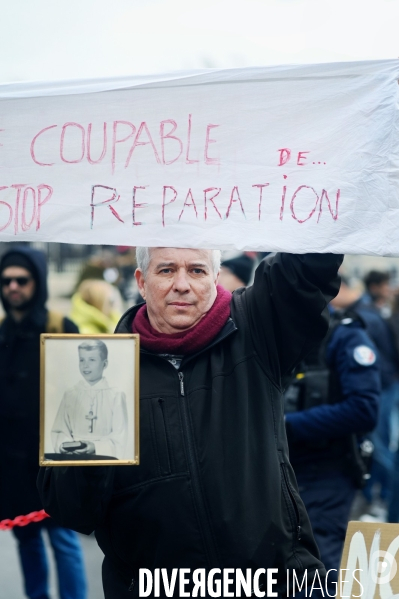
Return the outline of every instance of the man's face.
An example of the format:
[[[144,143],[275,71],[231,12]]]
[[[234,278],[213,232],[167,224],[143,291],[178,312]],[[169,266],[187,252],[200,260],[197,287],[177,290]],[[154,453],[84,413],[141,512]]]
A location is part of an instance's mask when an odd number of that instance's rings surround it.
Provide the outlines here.
[[[217,278],[212,269],[212,256],[210,250],[203,250],[172,248],[152,248],[150,252],[150,263],[145,279],[140,269],[136,269],[136,278],[141,295],[146,300],[149,319],[151,324],[157,331],[168,334],[180,332],[192,328],[207,313],[212,306],[216,298],[217,292],[216,286]]]
[[[91,385],[93,385],[99,381],[103,377],[103,372],[107,365],[107,360],[103,360],[98,349],[89,350],[79,349],[79,365],[80,371],[84,379]]]
[[[384,282],[370,286],[370,291],[372,295],[378,300],[384,302],[389,302],[392,297],[392,289],[389,281],[384,281]]]
[[[3,270],[1,274],[1,289],[3,298],[7,301],[11,308],[17,310],[22,307],[33,298],[36,288],[36,283],[30,272],[25,268],[17,266],[10,266]]]

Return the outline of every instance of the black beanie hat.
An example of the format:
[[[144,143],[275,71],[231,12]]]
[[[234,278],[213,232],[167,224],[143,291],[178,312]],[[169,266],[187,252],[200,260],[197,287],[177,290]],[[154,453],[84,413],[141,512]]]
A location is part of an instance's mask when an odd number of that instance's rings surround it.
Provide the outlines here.
[[[236,257],[222,262],[221,266],[226,268],[230,271],[247,286],[250,282],[254,266],[254,260],[244,254],[243,254]]]
[[[16,266],[24,268],[30,272],[36,281],[38,277],[37,272],[35,267],[28,257],[23,254],[16,251],[12,251],[5,255],[1,262],[1,273],[8,267]]]

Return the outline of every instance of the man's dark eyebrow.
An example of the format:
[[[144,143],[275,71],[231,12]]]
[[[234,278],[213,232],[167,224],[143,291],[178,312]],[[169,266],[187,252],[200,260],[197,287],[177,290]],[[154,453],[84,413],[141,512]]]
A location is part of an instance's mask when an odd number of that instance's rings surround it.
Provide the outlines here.
[[[210,268],[208,267],[210,266],[205,263],[197,262],[193,262],[195,263],[189,263],[189,266],[191,267],[195,267]]]
[[[155,268],[157,269],[162,268],[176,266],[176,262],[161,262],[163,263],[158,263]],[[195,262],[193,263],[189,263],[190,268],[191,267],[198,267],[210,269],[208,264],[200,262]]]
[[[175,263],[173,262],[163,262],[156,265],[156,269],[162,268],[166,267],[175,266]]]

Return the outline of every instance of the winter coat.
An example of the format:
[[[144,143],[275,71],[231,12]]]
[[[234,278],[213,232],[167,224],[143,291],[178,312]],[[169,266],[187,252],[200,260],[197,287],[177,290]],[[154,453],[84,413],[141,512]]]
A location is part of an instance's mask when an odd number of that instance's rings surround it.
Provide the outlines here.
[[[174,568],[278,568],[279,588],[284,592],[287,569],[295,569],[299,577],[307,568],[308,576],[317,569],[324,572],[289,461],[283,414],[282,392],[286,378],[300,359],[326,335],[328,327],[327,303],[339,290],[339,279],[336,275],[342,256],[313,254],[303,255],[277,254],[266,259],[257,269],[253,286],[233,293],[231,304],[231,317],[210,345],[194,355],[185,355],[178,371],[164,358],[142,350],[140,368],[140,466],[52,468],[41,469],[38,482],[45,508],[59,523],[87,534],[94,530],[99,544],[104,553],[103,580],[106,599],[128,599],[139,595],[138,582],[139,568]],[[117,333],[130,333],[138,306],[127,311],[116,328]]]
[[[376,345],[379,361],[382,390],[387,389],[398,380],[399,356],[395,341],[395,335],[389,320],[382,317],[378,309],[373,303],[369,295],[365,294],[351,307],[361,316],[365,323],[367,332],[370,337]]]
[[[376,356],[377,350],[366,331],[362,322],[352,309],[342,316],[337,313],[331,317],[338,323],[333,329],[327,344],[322,346],[316,355],[308,357],[303,365],[304,370],[314,374],[308,394],[314,404],[311,408],[296,411],[286,414],[286,427],[292,465],[297,476],[309,472],[344,472],[354,477],[358,474],[353,452],[354,434],[361,435],[372,430],[376,426],[381,389],[379,364]],[[315,405],[319,396],[320,405]]]
[[[46,331],[47,313],[45,306],[47,298],[47,268],[44,254],[26,246],[14,247],[3,256],[2,260],[10,253],[18,252],[25,255],[35,267],[39,278],[37,282],[35,300],[29,313],[21,322],[17,323],[8,314],[0,325],[0,519],[9,518],[39,510],[43,508],[36,486],[36,480],[39,468],[39,421],[40,399],[40,334]],[[71,321],[64,318],[64,333],[77,333],[78,329]],[[2,261],[0,261],[0,273],[2,270]]]

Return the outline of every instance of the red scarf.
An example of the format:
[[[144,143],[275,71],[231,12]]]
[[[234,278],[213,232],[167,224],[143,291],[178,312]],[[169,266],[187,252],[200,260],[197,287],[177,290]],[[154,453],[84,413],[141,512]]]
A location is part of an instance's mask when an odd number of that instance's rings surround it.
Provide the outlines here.
[[[156,353],[165,353],[177,355],[183,355],[196,353],[208,345],[216,336],[221,330],[227,321],[230,315],[230,305],[232,294],[219,285],[217,287],[217,296],[214,303],[210,309],[195,326],[187,330],[172,334],[160,333],[152,327],[148,319],[147,306],[145,305],[139,309],[134,319],[132,327],[133,333],[140,334],[140,343],[144,349]]]

